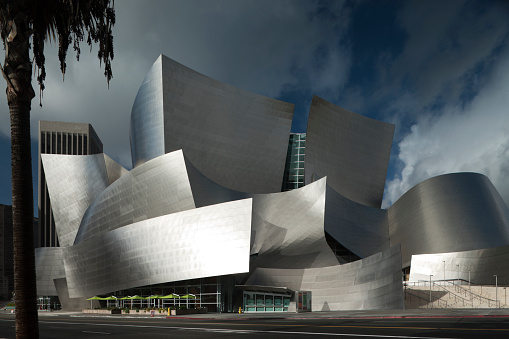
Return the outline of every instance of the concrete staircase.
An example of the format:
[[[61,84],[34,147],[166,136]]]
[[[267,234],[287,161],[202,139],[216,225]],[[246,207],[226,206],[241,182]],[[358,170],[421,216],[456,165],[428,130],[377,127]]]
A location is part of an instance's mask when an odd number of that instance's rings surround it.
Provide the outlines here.
[[[452,309],[469,308],[509,308],[507,301],[506,290],[506,286],[484,286],[478,285],[474,286],[460,285],[461,281],[454,282],[448,281],[432,281],[431,290],[429,281],[421,281],[419,282],[405,282],[404,290],[405,298],[405,309],[428,308],[448,308]]]

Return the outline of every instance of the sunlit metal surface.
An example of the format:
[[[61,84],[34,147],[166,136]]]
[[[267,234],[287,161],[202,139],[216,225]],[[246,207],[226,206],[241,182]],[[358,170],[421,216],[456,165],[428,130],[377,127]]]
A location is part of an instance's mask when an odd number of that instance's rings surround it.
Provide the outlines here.
[[[288,268],[306,268],[330,266],[338,264],[337,259],[328,245],[324,236],[324,221],[326,177],[302,188],[282,193],[253,195],[253,220],[252,227],[253,237],[252,254],[257,254],[256,260],[253,261],[253,267]]]
[[[54,284],[54,279],[63,278],[65,277],[65,273],[62,252],[62,248],[58,247],[41,247],[35,249],[36,269],[36,274],[37,294],[47,296],[57,296],[57,291]]]
[[[137,94],[132,108],[130,124],[130,135],[131,151],[133,168],[145,162],[164,154],[164,123],[162,81],[162,65],[160,57],[152,66],[142,83]]]
[[[433,254],[429,254],[413,255],[411,260],[410,281],[429,280],[430,274],[433,274],[433,280],[440,280],[445,279],[450,280],[461,279],[463,284],[469,281],[474,284],[493,285],[495,282],[494,274],[498,276],[498,284],[503,285],[509,284],[509,245],[492,248],[458,252]]]
[[[156,158],[137,167],[122,176],[100,194],[93,202],[85,213],[75,240],[76,244],[90,238],[132,223],[168,214],[195,208],[193,197],[186,169],[182,151],[176,151]]]
[[[327,186],[327,190],[325,204],[325,231],[350,251],[362,258],[370,256],[387,249],[390,247],[388,218],[387,214],[387,210],[371,207],[356,203],[344,197],[329,186]]]
[[[166,153],[181,149],[199,171],[218,184],[237,191],[255,193],[268,193],[279,192],[281,188],[294,105],[238,89],[205,76],[161,55],[155,63],[141,87],[131,114],[131,139],[133,164],[137,166],[161,154],[163,146]],[[164,119],[164,144],[161,144],[161,123]]]
[[[249,272],[249,267],[252,203],[252,198],[180,212],[150,219],[119,228],[73,246],[64,248],[64,264],[70,298],[85,297],[134,287],[197,278]]]
[[[354,113],[314,96],[310,109],[306,139],[305,172],[305,184],[309,183],[324,176],[328,176],[328,185],[345,197],[355,202],[377,208],[381,206],[394,129],[394,125],[368,118]]]
[[[388,212],[391,244],[401,244],[402,252],[402,262],[404,267],[409,266],[412,254],[426,254],[463,251],[509,245],[509,211],[501,197],[487,177],[476,173],[455,173],[438,176],[427,180],[417,185],[410,190],[391,206]]]
[[[303,269],[277,269],[257,268],[247,281],[245,285],[257,285],[285,287],[295,290],[312,291],[312,311],[347,310],[392,309],[403,309],[403,292],[401,272],[401,254],[399,246],[394,246],[386,250],[364,259],[352,263],[321,268]]]
[[[82,218],[87,208],[92,202],[109,184],[108,175],[103,154],[85,155],[63,155],[41,154],[41,158],[46,176],[46,180],[51,201],[55,224],[60,246],[65,247],[73,244]]]

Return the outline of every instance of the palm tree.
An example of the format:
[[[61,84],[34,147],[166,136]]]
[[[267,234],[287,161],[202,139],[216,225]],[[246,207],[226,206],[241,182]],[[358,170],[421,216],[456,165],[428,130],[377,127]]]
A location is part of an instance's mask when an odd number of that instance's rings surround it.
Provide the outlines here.
[[[66,56],[69,45],[72,44],[79,61],[80,44],[85,38],[88,46],[95,42],[99,45],[98,58],[105,66],[105,75],[109,84],[112,75],[110,62],[113,57],[113,46],[112,27],[115,22],[115,13],[111,0],[0,0],[0,29],[5,51],[4,67],[0,67],[1,72],[7,83],[7,101],[10,113],[11,133],[13,223],[15,300],[16,304],[16,338],[38,338],[38,326],[37,303],[33,233],[33,192],[31,167],[30,120],[31,101],[36,94],[31,86],[32,64],[29,53],[31,48],[38,73],[37,78],[41,93],[44,89],[45,71],[44,43],[48,40],[59,41],[59,56],[61,71],[65,75],[66,63]]]

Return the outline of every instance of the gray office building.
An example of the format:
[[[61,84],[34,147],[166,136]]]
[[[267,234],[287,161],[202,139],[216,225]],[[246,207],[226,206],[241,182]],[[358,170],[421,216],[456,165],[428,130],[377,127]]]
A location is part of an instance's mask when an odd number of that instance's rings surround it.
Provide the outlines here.
[[[73,123],[61,122],[39,121],[39,148],[38,171],[39,175],[38,180],[38,210],[39,220],[38,239],[36,239],[36,247],[58,247],[59,243],[55,228],[55,224],[43,166],[41,160],[41,154],[84,155],[102,153],[103,149],[102,143],[91,125],[87,123]]]

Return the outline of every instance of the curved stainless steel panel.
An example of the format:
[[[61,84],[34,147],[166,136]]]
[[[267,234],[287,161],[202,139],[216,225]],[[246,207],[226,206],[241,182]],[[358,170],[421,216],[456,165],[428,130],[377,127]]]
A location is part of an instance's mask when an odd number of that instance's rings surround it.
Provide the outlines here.
[[[223,187],[208,178],[197,170],[185,156],[188,173],[197,207],[252,197],[253,201],[252,243],[251,254],[256,254],[257,258],[251,262],[255,266],[265,267],[304,268],[330,266],[338,263],[337,259],[326,242],[324,235],[325,178],[299,189],[281,193],[259,194],[251,194],[234,191]]]
[[[390,247],[389,230],[387,210],[365,206],[352,201],[344,197],[327,185],[325,205],[325,231],[349,250],[358,256],[362,258],[370,256],[387,249]]]
[[[309,185],[291,191],[280,193],[253,195],[253,202],[252,246],[251,254],[258,254],[253,263],[254,267],[283,268],[308,268],[329,266],[338,264],[338,261],[325,240],[324,228],[325,195],[326,179],[324,178]]]
[[[150,219],[119,228],[73,246],[64,248],[64,264],[70,298],[87,297],[140,286],[198,278],[249,272],[249,260],[252,206],[252,199],[245,199],[181,212]]]
[[[162,69],[147,75],[153,80],[143,83],[140,92],[145,94],[137,97],[131,120],[131,143],[133,147],[133,162],[136,166],[159,155],[161,147],[160,128],[160,103],[164,108],[164,152],[170,152],[181,149],[199,171],[218,184],[237,191],[255,193],[268,193],[279,192],[281,188],[294,105],[238,89],[205,76],[186,67],[164,56],[160,56],[152,68]],[[147,138],[154,129],[155,138]],[[134,130],[139,129],[148,132],[142,133]],[[145,126],[135,127],[143,122]]]
[[[164,154],[164,129],[163,106],[162,77],[162,58],[159,57],[148,72],[139,89],[134,102],[131,114],[130,129],[130,135],[131,151],[133,167],[135,167],[154,158]]]
[[[498,285],[505,285],[509,284],[509,252],[509,246],[502,246],[492,248],[469,251],[446,253],[413,255],[411,260],[410,281],[429,280],[430,274],[433,274],[433,280],[440,280],[445,279],[449,280],[460,279],[464,281],[470,281],[474,284],[493,285],[495,281],[494,275],[497,275]]]
[[[501,246],[509,244],[509,210],[495,188],[486,176],[475,173],[455,173],[438,176],[427,180],[415,186],[394,203],[388,210],[390,239],[392,245],[401,243],[403,267],[409,266],[412,254],[425,254],[471,250]]]
[[[138,221],[195,208],[195,206],[182,151],[180,150],[156,158],[137,167],[122,176],[100,194],[92,203],[85,213],[75,240],[75,244],[112,230]]]
[[[108,175],[103,154],[85,155],[63,155],[41,154],[41,157],[44,169],[54,217],[56,230],[61,247],[69,246],[73,244],[83,216],[88,207],[97,196],[106,189],[109,184]]]
[[[312,311],[347,310],[390,309],[402,309],[404,300],[401,272],[401,254],[399,246],[394,246],[386,250],[364,259],[352,263],[321,268],[301,269],[277,269],[257,268],[247,281],[245,285],[283,286],[293,290],[312,291]]]
[[[309,183],[324,176],[328,176],[328,185],[345,197],[355,202],[372,207],[380,208],[382,200],[394,129],[394,125],[368,118],[354,113],[314,96],[312,102],[309,115],[306,138],[305,173],[305,184]]]
[[[48,296],[57,296],[57,292],[53,279],[65,278],[65,272],[63,260],[63,248],[59,247],[41,247],[35,249],[36,269],[36,273],[37,295]]]
[[[105,154],[103,154],[107,173],[108,174],[108,178],[109,186],[124,174],[128,173],[129,171]]]

